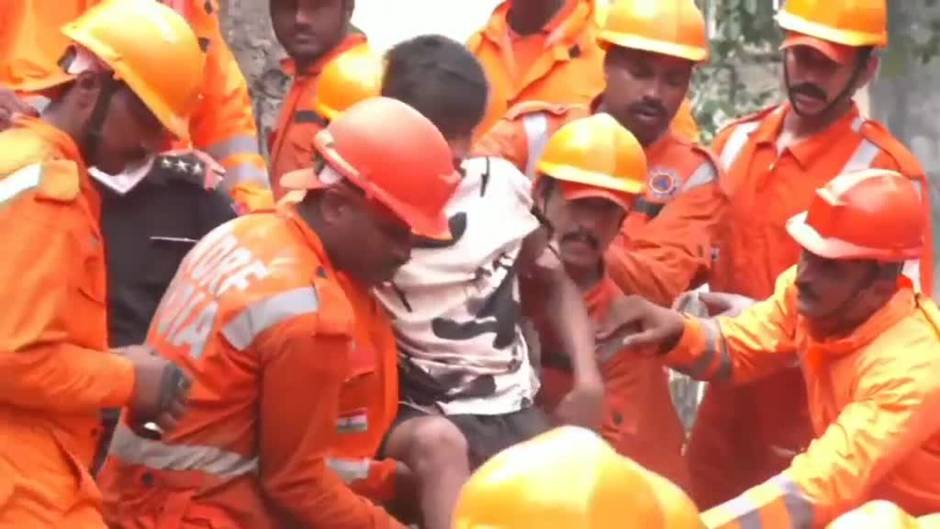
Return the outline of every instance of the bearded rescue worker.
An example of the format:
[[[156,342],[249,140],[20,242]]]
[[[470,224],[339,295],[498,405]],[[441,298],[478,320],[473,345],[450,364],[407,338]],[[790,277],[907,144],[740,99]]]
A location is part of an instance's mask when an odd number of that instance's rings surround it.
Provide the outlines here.
[[[5,226],[0,241],[7,250],[0,264],[7,280],[0,283],[0,296],[15,303],[0,312],[0,463],[0,528],[23,529],[46,527],[104,529],[99,493],[89,473],[99,435],[99,413],[102,408],[129,406],[131,425],[156,420],[164,426],[171,424],[185,389],[179,369],[139,345],[108,354],[105,255],[99,223],[101,199],[88,173],[90,165],[115,174],[145,158],[171,134],[186,135],[188,116],[197,103],[204,60],[196,38],[184,19],[167,7],[154,2],[112,1],[93,8],[61,30],[74,43],[60,95],[49,104],[41,119],[20,116],[0,138],[0,221]]]
[[[619,455],[601,438],[589,430],[570,426],[556,429],[503,451],[475,472],[462,491],[457,505],[452,529],[621,529],[625,527],[648,529],[701,529],[701,522],[696,507],[680,488],[632,461]]]
[[[688,92],[694,67],[709,57],[705,20],[693,0],[672,0],[652,3],[620,0],[613,3],[597,37],[607,53],[603,63],[608,86],[588,111],[587,107],[529,104],[516,107],[480,141],[476,149],[479,153],[504,157],[532,177],[540,154],[552,133],[565,123],[593,112],[609,112],[641,142],[649,164],[649,179],[646,194],[637,200],[607,255],[607,273],[621,289],[668,306],[676,296],[702,280],[709,271],[711,243],[724,203],[717,181],[718,171],[711,155],[706,149],[685,139],[669,128]]]
[[[265,162],[260,153],[257,131],[247,84],[235,58],[222,37],[217,0],[159,0],[185,17],[198,38],[205,57],[205,71],[201,85],[201,99],[193,114],[187,135],[182,135],[175,144],[176,148],[196,148],[206,152],[227,170],[221,185],[243,209],[251,210],[272,205]],[[40,108],[48,102],[49,89],[66,80],[57,64],[69,44],[56,29],[104,0],[17,0],[4,3],[4,30],[0,36],[0,86],[20,93],[23,98]]]
[[[534,191],[537,206],[551,225],[565,270],[582,292],[591,318],[598,326],[604,322],[612,305],[624,295],[607,274],[603,261],[605,251],[617,235],[627,215],[644,191],[647,179],[646,160],[639,142],[610,115],[601,113],[568,123],[552,136],[539,162]],[[639,357],[628,351],[600,350],[598,359],[605,386],[604,416],[599,432],[619,453],[683,486],[688,482],[682,450],[686,435],[670,398],[667,373],[659,359]],[[554,351],[550,339],[541,342],[542,385],[538,401],[551,411],[570,390],[572,385],[570,363]]]
[[[311,140],[319,130],[325,127],[329,118],[320,114],[314,105],[318,90],[318,82],[327,65],[340,56],[352,52],[341,64],[334,66],[330,75],[342,74],[348,78],[358,78],[361,85],[366,86],[373,96],[378,94],[380,82],[377,78],[373,60],[374,54],[366,43],[365,35],[351,32],[350,21],[353,11],[355,0],[269,0],[270,15],[276,37],[288,54],[281,67],[293,80],[290,90],[283,100],[275,129],[269,139],[272,186],[276,199],[282,198],[284,192],[279,183],[280,178],[288,172],[309,167],[314,157],[314,150]]]
[[[805,378],[810,414],[816,438],[781,473],[706,512],[702,518],[710,528],[790,529],[822,527],[835,517],[871,499],[887,499],[915,516],[940,511],[940,349],[940,312],[930,299],[916,292],[901,271],[906,261],[919,258],[924,251],[926,230],[917,183],[893,171],[871,169],[841,174],[816,193],[806,211],[787,222],[787,231],[803,249],[799,264],[779,276],[775,294],[733,318],[695,319],[636,298],[628,301],[633,318],[623,317],[634,333],[624,340],[629,349],[655,346],[669,365],[699,379],[744,384],[798,363]]]
[[[185,416],[159,440],[144,438],[122,424],[117,429],[100,479],[112,528],[252,527],[402,528],[380,508],[355,495],[328,467],[326,457],[337,430],[339,389],[353,368],[369,358],[355,337],[373,330],[360,328],[342,284],[348,281],[364,291],[391,278],[397,268],[408,260],[414,235],[442,238],[449,235],[442,209],[459,182],[448,145],[433,124],[405,104],[384,98],[372,98],[351,108],[315,137],[319,161],[316,173],[297,173],[283,182],[289,188],[309,190],[302,203],[273,212],[242,217],[215,229],[188,254],[154,319],[148,340],[162,355],[180,362],[195,380]]]
[[[787,33],[783,46],[785,82],[789,101],[737,121],[718,135],[714,147],[724,171],[720,184],[728,199],[727,216],[716,239],[716,256],[709,282],[712,291],[735,293],[762,300],[774,292],[774,278],[799,260],[800,247],[787,237],[784,227],[788,218],[808,207],[816,189],[843,172],[868,168],[884,168],[900,172],[923,190],[918,210],[929,219],[929,193],[924,171],[912,154],[880,124],[861,116],[851,96],[874,77],[879,62],[874,50],[887,44],[885,0],[789,0],[778,15],[778,23]],[[794,367],[742,387],[714,386],[709,390],[700,409],[688,450],[693,482],[693,496],[701,507],[711,506],[730,498],[784,469],[796,453],[804,450],[813,433],[803,396],[792,391],[803,384],[800,371]],[[932,293],[932,236],[928,222],[924,253],[907,265],[908,275],[928,294]]]

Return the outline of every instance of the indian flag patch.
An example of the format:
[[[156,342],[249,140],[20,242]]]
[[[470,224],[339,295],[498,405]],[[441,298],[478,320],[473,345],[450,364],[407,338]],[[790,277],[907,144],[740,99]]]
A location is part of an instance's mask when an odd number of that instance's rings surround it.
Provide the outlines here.
[[[368,428],[368,418],[367,409],[362,408],[341,413],[337,421],[337,432],[341,434],[352,434],[365,432]]]

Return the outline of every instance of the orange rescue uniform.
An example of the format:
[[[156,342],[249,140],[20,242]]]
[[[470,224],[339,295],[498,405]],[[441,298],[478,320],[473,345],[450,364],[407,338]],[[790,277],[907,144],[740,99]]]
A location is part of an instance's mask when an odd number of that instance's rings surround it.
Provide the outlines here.
[[[727,215],[718,232],[716,247],[717,254],[710,281],[712,291],[731,292],[762,300],[773,292],[774,278],[798,261],[801,249],[785,230],[786,220],[807,208],[815,190],[839,174],[851,169],[884,168],[895,170],[918,182],[923,192],[923,213],[929,215],[929,193],[924,172],[913,156],[882,125],[862,117],[856,107],[825,130],[779,153],[776,145],[789,104],[783,104],[737,121],[719,134],[714,147],[724,171],[719,183],[728,200]],[[785,468],[794,454],[804,450],[813,434],[806,411],[805,395],[792,389],[803,384],[799,369],[779,371],[755,384],[742,387],[711,386],[699,411],[688,449],[694,497],[701,507],[709,507],[734,496]],[[919,278],[927,293],[932,291],[932,242],[929,236],[921,266],[912,262],[913,278]]]
[[[688,486],[688,475],[682,451],[685,433],[670,396],[667,372],[659,358],[641,356],[629,351],[613,351],[601,355],[600,369],[605,382],[604,417],[599,433],[621,454],[683,487]],[[541,376],[543,384],[537,399],[541,405],[550,410],[554,409],[573,387],[573,377],[568,369],[548,365],[544,356]],[[611,304],[624,295],[609,277],[605,276],[600,282],[585,294],[584,300],[592,320],[599,324],[605,321]]]
[[[718,382],[745,383],[798,363],[807,383],[800,388],[792,387],[788,398],[805,389],[815,440],[780,473],[739,496],[706,512],[702,517],[709,528],[788,529],[822,527],[833,518],[872,499],[889,500],[914,516],[940,511],[940,393],[940,313],[934,303],[903,284],[887,304],[845,337],[820,341],[810,337],[806,320],[796,313],[795,265],[779,277],[774,296],[749,308],[737,318],[688,319],[681,341],[665,358],[670,365],[694,377]]]
[[[338,427],[338,409],[343,381],[349,377],[350,357],[355,365],[357,324],[352,307],[318,238],[292,208],[244,217],[218,227],[199,243],[184,260],[152,322],[148,343],[183,367],[194,379],[186,416],[159,440],[144,438],[122,423],[118,426],[100,479],[112,528],[146,528],[247,527],[263,529],[293,526],[343,528],[402,528],[381,509],[353,493],[327,465]]]
[[[718,171],[716,163],[708,150],[686,140],[671,130],[645,150],[649,167],[648,190],[629,213],[618,237],[607,252],[608,274],[625,293],[640,295],[657,303],[668,306],[680,294],[704,279],[710,269],[712,240],[725,208],[725,202],[718,186]],[[479,154],[504,157],[534,179],[536,163],[551,135],[565,123],[589,115],[588,107],[555,105],[529,101],[515,107],[498,124],[477,143],[475,149]]]
[[[283,100],[275,129],[268,138],[271,161],[271,186],[276,200],[280,200],[285,194],[279,183],[281,176],[292,171],[313,166],[314,155],[313,138],[327,124],[326,120],[315,111],[316,87],[319,76],[324,66],[344,52],[366,42],[365,36],[358,34],[350,34],[340,43],[318,60],[303,71],[298,71],[293,60],[285,59],[282,64],[282,68],[293,80],[290,90]]]
[[[352,307],[356,321],[355,342],[347,373],[339,395],[339,417],[336,427],[336,437],[329,451],[328,465],[357,493],[380,504],[395,499],[395,477],[398,463],[393,459],[375,460],[381,445],[396,416],[398,407],[398,349],[388,316],[368,290],[364,289],[342,275],[338,275],[340,282]]]
[[[77,146],[67,134],[35,118],[20,118],[0,138],[0,219],[5,227],[0,233],[0,243],[5,249],[0,268],[6,279],[0,283],[0,296],[12,304],[0,313],[0,529],[35,529],[53,527],[84,529],[104,529],[99,492],[89,472],[98,441],[100,409],[127,405],[134,387],[134,368],[128,360],[107,353],[106,286],[105,254],[99,225],[100,203]]]
[[[483,121],[476,131],[479,136],[485,133],[512,107],[521,101],[535,100],[558,104],[588,104],[604,89],[603,52],[597,42],[592,0],[566,0],[559,11],[539,32],[524,36],[516,34],[509,26],[507,17],[512,1],[505,1],[495,9],[487,25],[469,40],[468,47],[481,63],[490,84],[489,105]]]
[[[180,143],[175,147],[193,147],[205,151],[224,166],[227,172],[223,185],[238,203],[249,210],[272,206],[265,161],[260,154],[256,125],[246,81],[233,55],[221,35],[218,0],[163,0],[188,20],[207,53],[202,101],[191,119],[189,143]],[[102,0],[17,0],[5,3],[2,12],[3,29],[0,33],[0,85],[21,92],[35,92],[68,80],[58,63],[70,43],[59,28]]]

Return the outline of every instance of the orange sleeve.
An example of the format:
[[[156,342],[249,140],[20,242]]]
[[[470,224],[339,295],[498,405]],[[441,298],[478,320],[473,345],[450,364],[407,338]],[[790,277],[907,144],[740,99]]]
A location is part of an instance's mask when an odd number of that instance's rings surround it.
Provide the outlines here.
[[[396,498],[395,480],[399,463],[392,459],[377,460],[330,457],[327,465],[340,475],[355,493],[380,503],[390,502]]]
[[[925,349],[934,349],[936,338],[931,331],[930,336],[896,344],[897,353],[880,355],[876,362],[861,366],[852,402],[843,408],[836,419],[803,453],[796,456],[788,469],[773,479],[746,492],[739,498],[718,506],[703,515],[708,528],[737,528],[744,518],[764,519],[763,529],[793,529],[801,527],[821,527],[837,516],[864,503],[874,486],[940,429],[940,382],[936,375],[940,370],[940,357]],[[936,478],[931,475],[923,475],[925,481]],[[812,525],[799,522],[811,519]]]
[[[794,339],[796,315],[792,305],[793,287],[796,271],[795,265],[778,277],[776,290],[773,296],[752,306],[735,318],[700,319],[688,318],[681,340],[674,349],[666,355],[665,361],[671,367],[699,380],[728,381],[737,384],[751,382],[794,363],[797,359]]]
[[[340,389],[345,375],[350,336],[311,334],[318,324],[309,318],[296,318],[270,329],[261,339],[259,350],[272,352],[264,359],[260,421],[261,484],[269,499],[304,526],[337,529],[404,528],[383,510],[353,492],[327,465],[326,458],[335,435]]]
[[[81,269],[83,257],[73,231],[67,228],[69,223],[86,222],[84,213],[74,204],[40,204],[30,195],[0,206],[9,208],[1,218],[16,223],[0,231],[0,247],[7,249],[0,261],[0,274],[6,279],[0,282],[0,298],[7,300],[8,306],[0,312],[0,402],[28,409],[70,413],[85,413],[108,407],[119,407],[128,404],[134,385],[134,368],[129,361],[118,356],[72,343],[66,318],[80,318],[69,299],[83,286],[76,284],[78,278],[67,269]]]
[[[659,214],[634,234],[621,233],[608,250],[606,260],[608,272],[616,284],[626,293],[637,294],[664,306],[669,306],[678,295],[691,288],[706,277],[711,265],[711,246],[727,202],[717,183],[717,170],[708,161],[702,166],[713,174],[705,183],[683,191],[665,206]]]
[[[252,104],[246,80],[233,54],[222,37],[218,15],[217,1],[204,2],[194,0],[189,21],[206,47],[206,67],[202,102],[193,115],[190,124],[190,135],[195,148],[205,151],[225,167],[227,172],[223,186],[243,209],[252,210],[273,207],[273,198],[270,194],[266,163],[261,154]]]
[[[528,145],[526,135],[521,121],[503,118],[499,121],[474,144],[472,151],[474,155],[499,157],[508,160],[521,171],[525,171],[528,161]]]

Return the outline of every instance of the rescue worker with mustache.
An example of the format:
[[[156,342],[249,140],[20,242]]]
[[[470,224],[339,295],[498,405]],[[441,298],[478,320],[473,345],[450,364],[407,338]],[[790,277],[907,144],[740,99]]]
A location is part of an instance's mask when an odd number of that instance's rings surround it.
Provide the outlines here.
[[[777,474],[703,513],[703,520],[710,529],[809,529],[823,527],[836,517],[872,499],[888,500],[917,517],[940,511],[940,343],[940,311],[929,298],[919,293],[902,271],[907,261],[918,259],[927,249],[927,226],[920,207],[922,200],[916,182],[892,170],[867,169],[843,173],[815,192],[807,211],[789,219],[786,230],[801,249],[799,263],[779,275],[773,295],[733,317],[699,319],[634,298],[625,301],[619,314],[628,336],[618,343],[640,355],[657,355],[673,368],[718,387],[754,381],[795,364],[805,377],[805,385],[791,386],[783,397],[792,401],[803,392],[815,438]]]
[[[728,200],[727,214],[718,231],[709,283],[712,292],[727,292],[761,300],[773,293],[776,277],[799,260],[801,249],[785,232],[786,219],[807,208],[817,189],[842,172],[869,168],[892,169],[910,179],[921,191],[921,201],[914,206],[925,220],[929,218],[929,194],[924,170],[910,152],[883,125],[863,116],[851,97],[875,76],[879,62],[877,50],[887,45],[887,0],[789,0],[776,17],[786,36],[782,46],[786,101],[734,122],[719,134],[713,146],[724,171],[719,183]],[[694,499],[704,508],[726,500],[786,468],[793,456],[805,449],[813,434],[802,393],[793,391],[804,384],[799,368],[780,371],[753,384],[736,387],[711,385],[700,408],[688,447]],[[927,222],[924,251],[906,264],[906,273],[928,295],[932,293],[932,236]]]

